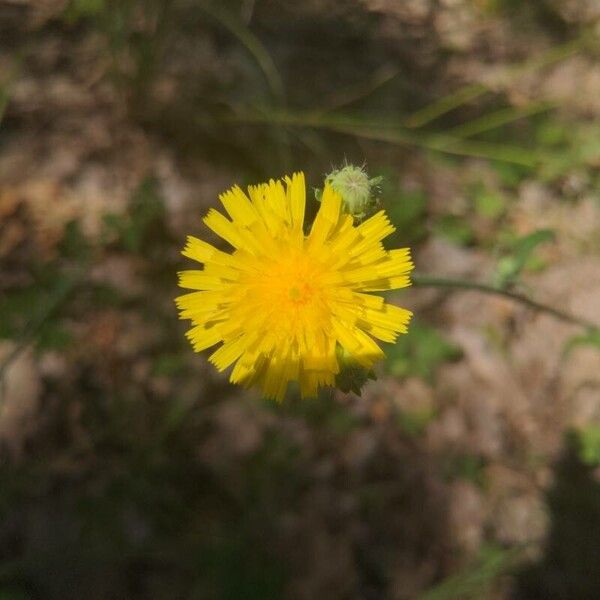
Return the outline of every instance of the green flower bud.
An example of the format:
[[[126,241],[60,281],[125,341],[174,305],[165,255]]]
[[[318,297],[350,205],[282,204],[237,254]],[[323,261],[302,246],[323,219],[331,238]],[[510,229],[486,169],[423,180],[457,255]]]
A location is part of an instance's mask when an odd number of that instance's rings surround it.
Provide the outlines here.
[[[335,169],[325,177],[325,183],[329,185],[342,196],[344,211],[353,216],[360,221],[372,214],[377,205],[377,201],[375,196],[378,189],[378,185],[382,179],[381,177],[369,178],[367,172],[363,167],[359,167],[352,165],[346,165],[339,169]],[[316,196],[320,202],[321,191],[317,189]]]

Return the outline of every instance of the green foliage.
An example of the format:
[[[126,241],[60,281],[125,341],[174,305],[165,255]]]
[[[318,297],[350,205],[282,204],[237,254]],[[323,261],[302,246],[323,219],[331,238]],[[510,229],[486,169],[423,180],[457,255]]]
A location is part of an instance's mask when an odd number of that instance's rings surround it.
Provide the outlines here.
[[[210,587],[214,590],[214,595],[208,595],[215,600],[278,600],[282,597],[284,580],[284,571],[281,564],[272,556],[268,556],[255,541],[239,534],[226,540],[221,540],[212,545],[210,549],[203,558],[203,567],[207,574]],[[202,598],[206,597],[203,593]]]
[[[404,410],[398,413],[397,418],[398,426],[407,434],[412,437],[419,437],[424,433],[427,427],[437,416],[437,411],[431,407],[427,407],[416,410]]]
[[[30,318],[38,304],[38,290],[34,285],[21,290],[13,291],[9,294],[0,297],[0,338],[13,338],[18,336],[19,331],[23,328]]]
[[[185,356],[181,354],[165,353],[157,356],[152,369],[153,376],[161,376],[170,377],[175,376],[181,372],[185,367]]]
[[[538,141],[547,147],[545,159],[542,163],[539,172],[539,176],[542,180],[553,182],[564,177],[570,173],[582,169],[587,170],[594,169],[600,158],[600,126],[596,123],[562,123],[554,121],[550,121],[541,125],[538,131]]]
[[[412,322],[407,334],[400,336],[395,344],[386,347],[386,370],[391,374],[398,377],[417,376],[432,382],[437,367],[446,362],[459,359],[462,355],[462,350],[447,340],[435,328],[416,322]]]
[[[536,141],[540,144],[548,148],[555,148],[568,143],[569,137],[568,130],[564,123],[560,123],[554,119],[544,119],[539,125],[536,130]]]
[[[576,442],[576,446],[580,460],[586,465],[593,467],[600,466],[600,425],[596,424],[591,424],[586,427],[575,432]]]
[[[483,547],[475,562],[457,574],[445,580],[434,588],[419,596],[418,600],[482,600],[494,582],[513,568],[517,562],[520,552],[492,546]]]
[[[532,170],[531,168],[516,164],[498,161],[495,161],[490,164],[494,170],[498,175],[503,186],[509,189],[516,189],[521,182],[528,176],[531,174]]]
[[[376,378],[374,371],[366,368],[356,362],[354,358],[338,344],[336,349],[337,357],[340,366],[340,370],[335,379],[335,387],[346,393],[352,392],[360,396],[362,393],[362,389],[368,380],[375,380]]]
[[[68,347],[72,340],[72,335],[70,331],[66,329],[64,325],[59,321],[55,319],[50,319],[41,327],[36,340],[38,348],[42,350],[63,350]]]
[[[34,272],[33,283],[20,289],[12,290],[8,294],[0,295],[0,338],[20,339],[29,334],[32,327],[38,327],[39,343],[42,347],[55,348],[63,348],[69,341],[68,335],[54,319],[55,315],[45,313],[52,310],[55,303],[61,302],[63,298],[72,288],[72,277],[67,273],[58,271],[55,265],[47,265]]]
[[[1,124],[4,116],[5,110],[8,104],[10,98],[9,85],[6,83],[0,82],[0,124]]]
[[[471,245],[474,241],[475,237],[472,227],[468,220],[461,216],[447,214],[439,217],[434,224],[433,228],[434,233],[458,245],[463,246]]]
[[[483,457],[470,454],[448,454],[441,462],[443,477],[448,481],[459,479],[467,480],[480,487],[485,486],[485,470],[486,462]]]
[[[9,61],[0,72],[1,79],[0,80],[0,126],[1,126],[6,110],[12,95],[13,83],[21,73],[21,67],[24,60],[26,58],[28,49],[25,45],[11,57],[8,54],[7,58],[12,59],[12,65]]]
[[[25,592],[15,587],[2,587],[0,590],[0,600],[31,600],[31,596]]]
[[[374,371],[366,369],[358,364],[345,364],[335,378],[335,387],[346,393],[352,392],[360,396],[362,393],[363,386],[370,380],[375,380],[376,378]]]
[[[132,100],[132,104],[141,105],[156,74],[156,69],[164,55],[164,40],[166,32],[166,24],[170,22],[167,15],[173,4],[182,4],[175,0],[70,0],[62,14],[63,23],[71,27],[86,27],[92,29],[102,37],[108,49],[107,57],[110,61],[107,74],[117,86],[121,87]]]
[[[565,344],[563,352],[565,358],[569,356],[576,348],[583,346],[590,346],[599,350],[600,350],[600,330],[591,330],[585,333],[571,337]]]
[[[487,189],[485,186],[481,185],[477,187],[474,193],[474,204],[476,213],[483,217],[496,220],[506,212],[506,199],[497,191]]]
[[[63,17],[67,23],[74,24],[83,19],[96,17],[104,13],[106,9],[106,0],[71,0],[68,4],[63,13]]]
[[[510,240],[508,244],[508,251],[498,262],[494,279],[494,283],[500,288],[505,288],[516,283],[520,275],[524,269],[536,264],[535,250],[542,244],[554,240],[554,233],[550,230],[545,229],[543,230],[538,230],[530,234]]]
[[[164,226],[164,207],[162,198],[159,193],[158,183],[155,178],[147,177],[140,185],[133,195],[127,215],[123,216],[115,214],[105,215],[104,220],[108,236],[114,236],[118,245],[124,250],[136,254],[140,254],[163,236],[158,235]]]
[[[578,599],[596,599],[600,597],[600,539],[600,485],[595,464],[586,464],[580,459],[581,449],[578,432],[569,432],[566,437],[564,451],[554,469],[553,485],[547,492],[546,497],[550,526],[544,545],[544,553],[532,564],[523,569],[519,576],[515,587],[516,597],[526,599],[533,598],[547,600]]]
[[[90,259],[92,250],[90,242],[85,237],[81,230],[79,222],[75,220],[69,222],[65,228],[59,248],[59,253],[62,258],[71,260],[78,263],[85,263]]]

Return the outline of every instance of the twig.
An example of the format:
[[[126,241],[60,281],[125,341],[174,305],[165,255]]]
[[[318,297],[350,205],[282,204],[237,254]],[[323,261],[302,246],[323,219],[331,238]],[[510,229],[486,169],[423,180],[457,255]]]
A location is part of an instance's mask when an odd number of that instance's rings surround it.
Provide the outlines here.
[[[582,327],[589,330],[600,330],[600,325],[592,322],[585,319],[545,304],[533,300],[526,296],[521,294],[482,283],[465,280],[444,278],[440,277],[424,275],[413,275],[412,280],[414,285],[420,287],[452,288],[457,289],[478,291],[485,294],[501,296],[522,304],[537,311],[549,314],[562,321]]]

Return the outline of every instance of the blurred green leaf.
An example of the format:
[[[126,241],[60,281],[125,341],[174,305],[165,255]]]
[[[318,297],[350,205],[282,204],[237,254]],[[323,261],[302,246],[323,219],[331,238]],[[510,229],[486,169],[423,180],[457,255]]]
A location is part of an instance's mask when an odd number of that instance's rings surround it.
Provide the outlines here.
[[[596,424],[591,424],[586,427],[581,429],[576,432],[578,453],[581,461],[585,464],[593,467],[600,466],[600,425]]]
[[[515,283],[524,268],[529,265],[533,258],[534,251],[542,244],[553,240],[555,236],[553,231],[546,229],[542,229],[516,239],[511,244],[508,254],[502,257],[498,262],[494,279],[497,286],[503,288]]]
[[[444,478],[448,481],[460,479],[469,481],[478,486],[483,487],[485,483],[485,470],[486,462],[483,457],[471,454],[447,454],[441,461],[442,470]]]
[[[527,271],[531,273],[535,273],[540,272],[547,268],[548,264],[548,260],[541,256],[534,254],[529,257],[526,263],[525,267]]]
[[[68,274],[58,271],[53,264],[34,274],[34,280],[32,284],[20,289],[10,290],[0,295],[0,338],[20,338],[28,324],[38,316],[45,306],[52,304],[54,298],[61,297],[66,289],[71,285],[71,279]],[[52,327],[54,322],[52,320],[44,322],[43,327]]]
[[[511,106],[499,109],[493,112],[489,112],[480,117],[471,120],[454,127],[445,133],[453,135],[460,138],[465,138],[479,135],[515,122],[549,110],[555,106],[552,102],[533,102],[528,105],[522,106]]]
[[[468,220],[461,216],[451,215],[442,215],[435,223],[433,227],[435,233],[456,244],[463,246],[470,245],[474,240],[474,233],[471,225]]]
[[[564,143],[569,139],[568,130],[564,124],[557,122],[555,118],[543,120],[536,130],[536,139],[539,144],[550,147],[559,145]]]
[[[91,246],[81,230],[79,222],[74,220],[69,222],[65,228],[59,249],[61,256],[67,258],[80,262],[84,262],[90,257],[91,251]]]
[[[492,219],[496,219],[504,213],[506,208],[506,200],[501,194],[495,191],[487,189],[482,185],[475,193],[474,198],[475,210],[480,216]]]
[[[208,597],[223,600],[277,600],[282,598],[284,580],[284,570],[282,565],[275,556],[268,552],[248,536],[244,536],[244,531],[239,531],[236,536],[212,545],[209,550],[203,558],[203,565],[217,594]],[[207,597],[203,594],[197,597]]]
[[[132,253],[140,253],[148,243],[152,243],[157,237],[153,235],[153,230],[164,227],[164,206],[160,194],[157,180],[151,177],[144,179],[132,197],[130,207],[127,215],[108,214],[104,216],[104,223],[108,233],[116,237],[118,243],[125,250]]]
[[[386,347],[386,370],[391,374],[398,377],[406,377],[412,375],[418,376],[428,381],[432,381],[436,370],[443,363],[459,359],[462,355],[461,349],[444,338],[438,331],[431,327],[414,322],[410,326],[407,334],[400,336],[396,344]]]
[[[180,372],[185,366],[185,356],[180,354],[165,353],[158,356],[153,364],[152,373],[155,376],[166,376],[168,377],[173,376]]]
[[[423,408],[424,409],[402,411],[398,414],[397,421],[401,429],[411,437],[417,437],[423,434],[428,426],[435,418],[437,414],[436,410],[433,407]]]
[[[72,335],[61,323],[54,320],[50,320],[43,325],[37,336],[37,347],[43,350],[63,350],[69,345],[72,340]]]
[[[595,169],[600,160],[600,126],[596,123],[567,123],[563,124],[547,123],[541,134],[542,138],[547,142],[548,148],[544,161],[541,162],[538,177],[546,181],[551,182],[564,177],[570,173],[582,169]]]
[[[32,600],[32,596],[25,592],[17,588],[12,588],[4,587],[0,589],[0,600]]]
[[[563,352],[565,357],[569,356],[574,349],[581,346],[592,346],[599,350],[600,350],[600,330],[593,330],[586,333],[574,336],[568,339],[565,344]]]
[[[0,83],[0,124],[2,123],[3,117],[10,98],[9,86],[8,84]]]
[[[28,53],[27,45],[24,45],[23,47],[15,52],[12,57],[12,64],[5,65],[3,69],[0,73],[2,80],[0,80],[0,126],[2,123],[5,112],[11,98],[13,83],[17,78],[21,71],[21,67]],[[10,58],[10,54],[6,58]],[[8,65],[8,71],[6,68]]]
[[[514,189],[531,173],[532,169],[524,166],[506,162],[496,161],[491,163],[493,168],[499,175],[501,183],[508,188]]]
[[[11,291],[0,296],[0,338],[12,338],[17,336],[19,331],[27,322],[37,303],[38,295],[38,291],[33,287],[29,287],[22,290]]]
[[[492,546],[483,548],[476,562],[457,574],[449,578],[420,596],[418,600],[481,600],[487,597],[486,592],[494,581],[514,567],[520,554],[519,550],[509,550]]]
[[[106,4],[105,0],[71,0],[68,4],[63,13],[63,17],[68,24],[75,24],[80,20],[86,18],[96,17],[101,14],[106,10]]]

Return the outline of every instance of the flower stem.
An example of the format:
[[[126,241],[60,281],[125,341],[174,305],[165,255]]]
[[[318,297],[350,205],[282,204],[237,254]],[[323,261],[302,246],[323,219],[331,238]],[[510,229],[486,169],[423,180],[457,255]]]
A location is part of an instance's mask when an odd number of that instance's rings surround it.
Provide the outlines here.
[[[414,285],[420,287],[427,287],[448,288],[477,291],[484,294],[501,296],[522,304],[539,312],[543,312],[565,322],[579,326],[589,330],[600,330],[600,325],[556,308],[552,306],[535,301],[522,294],[482,283],[459,279],[454,279],[425,275],[413,275],[412,280]]]

